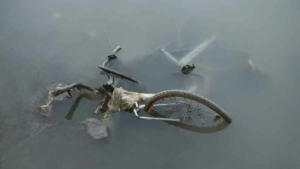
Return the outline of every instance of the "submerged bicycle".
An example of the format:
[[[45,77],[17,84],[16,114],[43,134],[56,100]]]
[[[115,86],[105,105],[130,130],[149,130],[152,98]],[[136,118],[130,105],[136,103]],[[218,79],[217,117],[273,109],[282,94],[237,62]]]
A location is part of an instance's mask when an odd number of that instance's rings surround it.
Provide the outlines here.
[[[103,63],[104,64],[98,66],[107,76],[110,79],[99,88],[94,88],[80,83],[76,83],[69,85],[60,84],[49,92],[47,104],[39,107],[41,112],[49,112],[53,105],[53,101],[61,99],[60,96],[64,96],[69,98],[73,97],[73,93],[80,92],[84,89],[90,92],[88,93],[83,93],[78,97],[76,102],[84,97],[90,100],[101,100],[95,112],[96,114],[101,113],[102,121],[107,121],[112,113],[123,111],[126,111],[134,114],[138,119],[147,120],[156,120],[163,121],[172,125],[188,130],[201,133],[210,133],[219,131],[227,127],[232,121],[231,117],[220,107],[216,104],[208,99],[198,94],[184,90],[165,90],[155,94],[145,93],[131,92],[116,86],[119,84],[121,79],[124,79],[139,84],[140,82],[134,78],[109,68],[117,58],[116,53],[121,50],[120,45],[111,52]],[[72,108],[66,117],[68,120],[72,119],[74,109]],[[141,111],[139,110],[144,110],[149,116],[140,116]],[[114,80],[116,76],[118,80]]]

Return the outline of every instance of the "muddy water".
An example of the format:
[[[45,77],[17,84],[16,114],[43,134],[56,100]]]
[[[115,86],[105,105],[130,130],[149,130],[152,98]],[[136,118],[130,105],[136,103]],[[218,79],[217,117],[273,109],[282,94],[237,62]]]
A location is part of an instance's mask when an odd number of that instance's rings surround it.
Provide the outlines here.
[[[53,1],[45,2],[31,0],[27,1],[0,1],[0,12],[0,87],[0,168],[114,168],[255,168],[295,168],[299,166],[299,110],[299,52],[299,1],[261,1],[241,2],[232,0],[224,2],[196,1],[174,3],[173,1],[155,2],[151,1],[108,1],[104,2],[88,1]],[[97,67],[111,50],[103,31],[103,24],[106,28],[113,46],[119,45],[123,47],[120,63],[131,66],[126,70],[143,81],[142,86],[128,84],[124,86],[136,91],[159,91],[170,87],[174,88],[179,87],[168,75],[174,69],[158,59],[155,67],[139,71],[133,63],[134,59],[142,58],[160,46],[176,41],[178,28],[189,18],[195,18],[202,24],[184,36],[196,43],[198,39],[191,35],[202,37],[209,37],[211,33],[217,33],[219,45],[232,50],[247,52],[259,68],[268,74],[269,82],[263,87],[245,79],[235,79],[227,71],[215,76],[211,93],[206,95],[225,109],[233,117],[233,123],[223,131],[213,134],[199,134],[188,132],[160,122],[142,121],[127,113],[119,113],[114,116],[114,124],[110,139],[93,140],[78,123],[88,117],[93,117],[97,103],[82,99],[71,122],[64,118],[75,99],[55,104],[52,116],[47,118],[31,113],[36,106],[44,103],[46,87],[58,82],[84,82],[95,87],[105,81],[105,76],[100,76]]]

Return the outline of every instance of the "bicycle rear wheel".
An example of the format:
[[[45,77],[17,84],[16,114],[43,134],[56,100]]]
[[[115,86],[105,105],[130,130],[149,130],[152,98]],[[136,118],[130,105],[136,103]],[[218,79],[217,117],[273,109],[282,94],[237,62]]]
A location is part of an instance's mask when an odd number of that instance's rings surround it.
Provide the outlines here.
[[[180,119],[180,122],[166,122],[172,125],[188,130],[201,133],[211,133],[219,131],[227,127],[232,121],[228,114],[220,107],[208,99],[200,95],[191,92],[180,90],[168,90],[155,94],[146,104],[144,109],[149,115],[159,117]]]

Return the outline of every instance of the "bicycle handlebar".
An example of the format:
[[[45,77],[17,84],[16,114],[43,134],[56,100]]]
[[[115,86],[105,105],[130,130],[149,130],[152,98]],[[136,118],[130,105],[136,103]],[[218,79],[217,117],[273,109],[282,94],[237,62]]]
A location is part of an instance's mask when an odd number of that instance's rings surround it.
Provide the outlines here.
[[[117,57],[118,56],[114,55],[122,49],[120,46],[117,46],[108,56],[107,60],[104,61],[102,65],[103,66],[98,66],[98,68],[104,71],[108,77],[109,79],[106,84],[105,86],[110,85],[108,86],[113,86],[114,84],[114,79],[112,75],[113,74],[114,74],[132,82],[137,83],[139,84],[140,82],[136,79],[132,77],[130,77],[121,73],[108,68],[108,66],[109,62],[117,58]]]
[[[112,75],[113,74],[115,74],[121,76],[121,77],[134,82],[138,83],[138,81],[136,79],[132,78],[113,70],[106,68],[106,67],[109,62],[110,61],[118,57],[115,56],[115,54],[122,49],[121,48],[119,45],[118,47],[114,49],[110,55],[108,55],[108,59],[103,62],[103,67],[99,66],[99,68],[103,70],[107,75],[109,79],[103,86],[103,88],[93,88],[86,85],[84,85],[80,83],[76,83],[62,87],[58,86],[54,89],[52,94],[56,97],[57,96],[63,93],[68,92],[69,96],[72,97],[71,92],[70,94],[71,89],[76,88],[81,89],[79,88],[83,88],[92,92],[98,92],[102,94],[102,93],[106,92],[113,91],[115,87],[114,86],[114,79]]]
[[[139,83],[137,84],[141,83],[136,79],[132,77],[130,77],[121,73],[105,67],[99,66],[97,67],[100,69],[101,69],[106,72],[110,74],[110,75],[113,74],[114,74],[123,78],[127,80],[131,81],[135,83]]]

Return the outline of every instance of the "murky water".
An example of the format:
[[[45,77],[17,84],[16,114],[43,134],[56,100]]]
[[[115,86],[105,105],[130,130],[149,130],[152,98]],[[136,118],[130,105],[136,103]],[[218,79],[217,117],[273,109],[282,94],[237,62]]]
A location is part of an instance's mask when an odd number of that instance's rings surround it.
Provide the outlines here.
[[[43,1],[31,0],[25,1],[7,0],[0,2],[0,88],[0,168],[108,168],[255,168],[294,168],[299,167],[300,150],[298,145],[300,140],[299,109],[299,93],[300,52],[299,11],[300,3],[296,1],[253,1],[243,2],[232,0],[224,2],[200,1],[175,2],[171,1],[158,2],[152,1],[107,1],[103,2],[93,1]],[[267,75],[268,82],[257,84],[258,80],[256,76],[249,78],[245,76],[236,78],[238,73],[222,72],[211,76],[210,92],[204,94],[225,109],[233,119],[233,123],[223,131],[212,134],[201,134],[189,132],[161,122],[137,120],[133,115],[124,112],[114,115],[114,125],[111,131],[111,137],[97,141],[89,136],[79,122],[87,118],[95,117],[94,112],[98,103],[82,99],[71,122],[64,118],[71,107],[75,99],[55,103],[52,117],[45,118],[32,113],[33,109],[45,102],[48,87],[57,82],[73,83],[82,82],[95,87],[101,85],[106,80],[105,76],[100,75],[97,67],[111,50],[103,29],[105,27],[112,45],[123,47],[118,62],[122,65],[128,66],[125,71],[141,80],[142,86],[133,85],[128,82],[124,87],[131,90],[147,92],[156,92],[170,88],[185,88],[184,84],[172,77],[177,68],[166,62],[165,57],[160,57],[158,52],[153,54],[158,58],[142,68],[138,65],[150,52],[178,40],[178,29],[189,19],[196,21],[195,27],[182,32],[182,42],[188,45],[180,44],[182,49],[217,34],[218,46],[226,51],[247,53],[259,69]],[[223,52],[214,50],[204,56],[212,57],[213,63],[218,63]],[[208,73],[197,67],[198,73],[206,77]],[[199,87],[204,82],[200,78]]]

